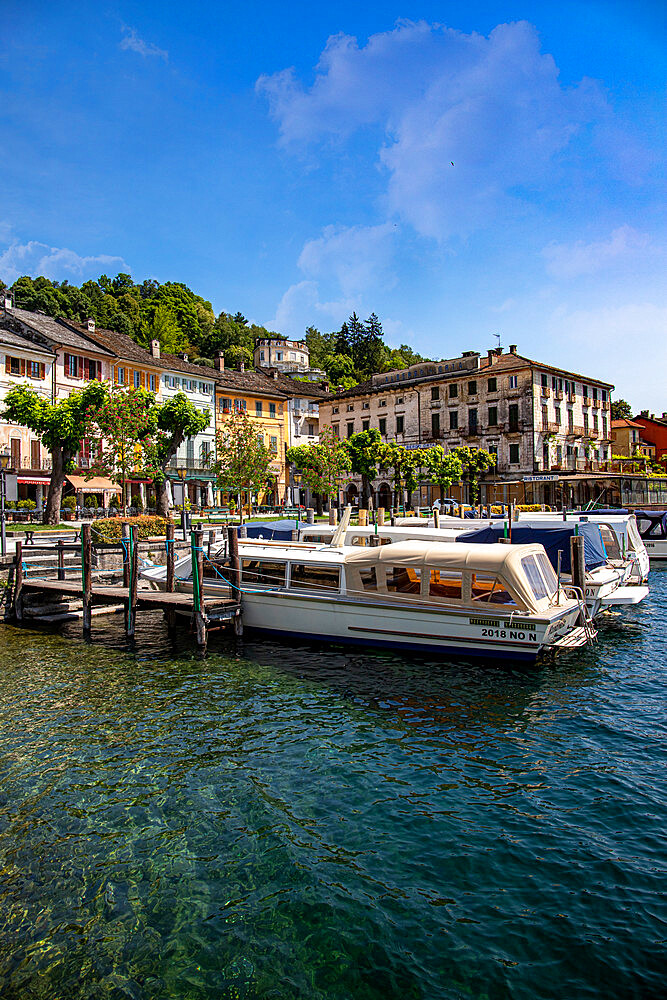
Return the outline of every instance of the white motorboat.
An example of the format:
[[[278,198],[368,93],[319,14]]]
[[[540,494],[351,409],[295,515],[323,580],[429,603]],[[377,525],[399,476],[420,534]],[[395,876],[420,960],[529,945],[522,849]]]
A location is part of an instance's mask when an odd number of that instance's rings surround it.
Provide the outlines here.
[[[654,511],[635,511],[634,514],[640,536],[647,551],[650,562],[664,562],[667,558],[667,511]]]
[[[543,651],[578,648],[594,640],[596,634],[580,595],[560,585],[542,546],[473,545],[415,540],[360,547],[344,545],[340,534],[333,545],[250,541],[240,543],[241,581],[240,586],[244,626],[271,634],[337,642],[350,642],[461,654],[533,660]],[[205,564],[204,599],[230,594],[227,566],[214,558]],[[193,589],[189,555],[176,563],[175,572],[179,588]],[[163,588],[167,571],[163,566],[142,570],[142,577]]]

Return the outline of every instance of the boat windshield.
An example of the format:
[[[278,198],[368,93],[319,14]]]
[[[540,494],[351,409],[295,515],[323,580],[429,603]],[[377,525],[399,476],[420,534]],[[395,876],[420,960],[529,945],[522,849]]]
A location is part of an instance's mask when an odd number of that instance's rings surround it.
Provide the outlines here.
[[[618,560],[622,558],[619,542],[617,536],[608,524],[600,523],[599,525],[600,531],[609,560]]]
[[[290,587],[294,589],[316,591],[340,591],[340,567],[321,563],[317,564],[290,563]]]
[[[542,557],[535,554],[531,554],[522,558],[521,563],[534,594],[538,600],[550,597],[556,588],[557,582],[553,569],[546,556]],[[544,561],[548,567],[551,575],[552,584],[550,590],[544,575],[545,569],[541,562]]]

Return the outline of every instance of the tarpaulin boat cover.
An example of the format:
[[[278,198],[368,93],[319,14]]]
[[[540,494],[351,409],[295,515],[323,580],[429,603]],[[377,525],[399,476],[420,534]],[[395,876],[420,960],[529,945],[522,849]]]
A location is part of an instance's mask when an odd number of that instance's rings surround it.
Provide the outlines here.
[[[663,511],[634,511],[640,535],[644,539],[662,539],[667,538],[667,512]]]
[[[282,541],[291,541],[292,531],[297,530],[298,525],[296,520],[288,519],[279,519],[270,521],[247,523],[247,538]],[[305,521],[300,521],[301,528],[305,525]]]
[[[553,567],[557,570],[558,560],[558,551],[562,551],[561,571],[565,574],[571,574],[570,539],[575,533],[575,529],[584,539],[584,548],[586,571],[591,570],[607,563],[607,555],[599,528],[596,524],[581,522],[577,525],[565,522],[562,527],[540,527],[512,525],[512,544],[542,544]],[[486,543],[496,542],[504,536],[504,526],[496,525],[462,533],[456,537],[458,542]]]

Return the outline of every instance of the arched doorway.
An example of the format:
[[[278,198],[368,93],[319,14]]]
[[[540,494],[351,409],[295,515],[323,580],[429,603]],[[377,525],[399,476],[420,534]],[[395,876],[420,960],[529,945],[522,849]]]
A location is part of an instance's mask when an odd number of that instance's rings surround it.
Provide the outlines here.
[[[387,509],[391,509],[392,503],[392,493],[391,488],[388,483],[384,482],[379,486],[378,497],[378,506]]]
[[[346,497],[346,503],[353,505],[358,502],[358,490],[355,484],[350,483],[347,488],[345,493]]]

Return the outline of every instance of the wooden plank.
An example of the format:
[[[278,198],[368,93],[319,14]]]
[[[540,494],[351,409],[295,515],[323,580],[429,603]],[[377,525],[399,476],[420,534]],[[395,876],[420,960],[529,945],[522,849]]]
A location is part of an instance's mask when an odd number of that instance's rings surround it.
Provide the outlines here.
[[[83,565],[82,569],[83,583],[83,630],[85,636],[91,632],[91,607],[92,585],[91,563],[92,559],[91,527],[88,522],[82,526],[82,555]]]

